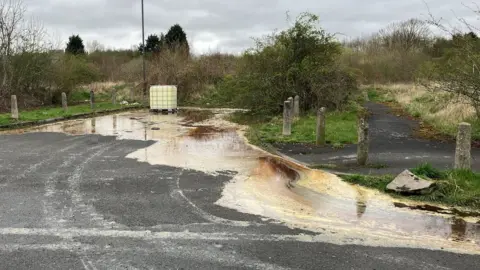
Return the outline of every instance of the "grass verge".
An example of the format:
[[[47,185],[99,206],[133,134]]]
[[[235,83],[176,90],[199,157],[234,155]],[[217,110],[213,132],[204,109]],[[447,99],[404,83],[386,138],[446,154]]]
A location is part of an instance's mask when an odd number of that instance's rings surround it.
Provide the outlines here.
[[[436,182],[436,188],[431,194],[425,195],[412,195],[407,198],[418,201],[427,202],[439,203],[451,206],[455,206],[468,207],[476,209],[480,209],[480,174],[467,170],[455,170],[441,171],[434,168],[428,164],[423,164],[411,170],[414,173],[420,176],[428,177]],[[395,177],[390,175],[378,176],[356,175],[342,175],[341,178],[347,182],[379,190],[383,192],[387,192],[386,187]],[[397,193],[388,193],[400,198],[402,196]]]
[[[292,132],[291,136],[283,136],[282,131],[283,125],[282,118],[278,117],[269,118],[256,116],[243,113],[237,113],[231,116],[231,121],[245,125],[249,125],[250,127],[247,133],[247,137],[252,143],[257,144],[261,142],[272,143],[299,143],[314,144],[316,137],[316,116],[312,115],[303,116],[295,120],[292,126]],[[326,118],[326,139],[327,143],[335,146],[339,146],[346,144],[355,143],[357,139],[357,113],[352,111],[346,112],[328,112]]]
[[[402,115],[414,118],[420,121],[420,127],[417,132],[420,136],[433,139],[450,140],[454,139],[456,135],[459,122],[469,122],[472,126],[472,140],[480,140],[480,121],[477,119],[474,108],[464,99],[451,93],[445,92],[431,92],[422,87],[414,85],[383,85],[374,89],[371,87],[367,88],[370,100],[388,105],[398,115]]]
[[[89,104],[83,104],[81,105],[69,106],[67,112],[64,112],[61,107],[51,107],[43,108],[35,110],[27,111],[19,111],[19,119],[18,121],[11,118],[11,114],[8,113],[0,114],[0,125],[13,124],[11,123],[22,122],[35,121],[48,119],[52,118],[63,117],[71,116],[77,114],[94,112],[91,109]],[[105,110],[118,109],[129,107],[132,105],[119,105],[121,104],[114,105],[108,101],[103,103],[95,103],[95,112],[100,112]]]

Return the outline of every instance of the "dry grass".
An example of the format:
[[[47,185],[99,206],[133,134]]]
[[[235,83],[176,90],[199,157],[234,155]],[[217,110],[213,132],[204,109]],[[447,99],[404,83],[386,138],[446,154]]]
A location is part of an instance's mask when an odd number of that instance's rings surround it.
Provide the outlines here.
[[[425,87],[414,84],[390,84],[388,85],[375,85],[376,90],[384,95],[385,99],[393,100],[397,102],[409,113],[413,116],[421,118],[422,120],[431,125],[437,130],[448,135],[455,135],[457,125],[461,122],[474,122],[475,116],[475,108],[464,98],[448,92],[434,92],[428,91]]]
[[[111,81],[107,81],[103,82],[95,82],[88,84],[80,86],[79,88],[92,90],[96,93],[100,93],[108,91],[112,90],[111,89],[116,87],[125,85],[126,83],[122,81],[115,81],[117,82]]]

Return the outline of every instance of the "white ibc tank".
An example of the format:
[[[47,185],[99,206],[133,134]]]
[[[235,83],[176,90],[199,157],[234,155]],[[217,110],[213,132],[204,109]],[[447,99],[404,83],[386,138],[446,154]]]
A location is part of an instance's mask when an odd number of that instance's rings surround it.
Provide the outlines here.
[[[177,110],[177,87],[173,85],[152,85],[150,88],[150,110]]]

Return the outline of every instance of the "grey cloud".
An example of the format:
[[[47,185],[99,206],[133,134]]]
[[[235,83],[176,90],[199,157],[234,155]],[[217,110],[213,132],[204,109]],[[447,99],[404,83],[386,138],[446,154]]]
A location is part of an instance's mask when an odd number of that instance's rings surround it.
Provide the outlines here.
[[[250,38],[278,29],[284,29],[287,25],[286,14],[288,10],[293,18],[303,11],[309,11],[320,16],[321,26],[331,33],[343,33],[346,37],[366,35],[385,26],[390,22],[404,20],[414,17],[426,18],[428,10],[423,0],[339,0],[333,1],[315,0],[164,0],[145,0],[145,20],[146,34],[165,32],[172,24],[179,23],[185,29],[195,51],[200,52],[210,49],[238,52],[254,44]],[[141,41],[141,21],[140,0],[85,0],[81,1],[57,0],[24,0],[29,13],[44,23],[47,29],[58,33],[65,41],[72,33],[78,33],[87,41],[96,40],[109,47],[128,48]],[[458,17],[472,16],[473,12],[464,7],[461,0],[426,0],[433,15],[452,21],[456,19],[453,10]]]

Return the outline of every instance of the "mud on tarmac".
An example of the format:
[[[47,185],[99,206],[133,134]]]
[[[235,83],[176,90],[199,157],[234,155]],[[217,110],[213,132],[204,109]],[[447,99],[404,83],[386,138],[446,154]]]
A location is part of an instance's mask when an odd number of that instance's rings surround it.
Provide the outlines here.
[[[248,144],[243,136],[244,127],[224,120],[225,111],[217,110],[198,117],[191,111],[183,115],[172,115],[152,114],[144,111],[132,112],[64,122],[2,133],[47,132],[60,132],[74,135],[97,134],[132,140],[152,140],[156,142],[149,147],[129,153],[126,157],[156,165],[164,165],[213,174],[219,174],[229,171],[237,172],[232,180],[225,185],[221,198],[215,203],[224,207],[251,214],[259,215],[273,222],[280,223],[292,228],[299,228],[329,236],[329,241],[340,244],[346,239],[356,239],[364,245],[401,246],[441,249],[470,253],[480,253],[480,226],[477,219],[413,209],[414,207],[396,207],[400,204],[410,205],[411,202],[395,200],[381,193],[343,182],[335,175],[319,170],[312,170],[295,163],[270,154]]]

